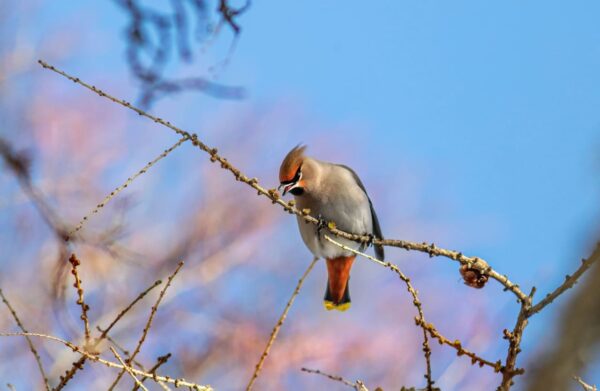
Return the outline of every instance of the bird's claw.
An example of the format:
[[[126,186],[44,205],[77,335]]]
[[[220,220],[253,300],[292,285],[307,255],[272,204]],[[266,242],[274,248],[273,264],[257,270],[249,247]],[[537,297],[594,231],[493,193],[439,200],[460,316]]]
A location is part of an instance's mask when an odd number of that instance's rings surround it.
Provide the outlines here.
[[[317,225],[317,234],[319,237],[322,231],[327,225],[327,223],[321,214],[320,213],[317,217],[318,222]]]
[[[366,243],[367,247],[369,247],[373,245],[375,238],[375,236],[371,233],[367,233],[366,235],[368,238],[365,243]]]

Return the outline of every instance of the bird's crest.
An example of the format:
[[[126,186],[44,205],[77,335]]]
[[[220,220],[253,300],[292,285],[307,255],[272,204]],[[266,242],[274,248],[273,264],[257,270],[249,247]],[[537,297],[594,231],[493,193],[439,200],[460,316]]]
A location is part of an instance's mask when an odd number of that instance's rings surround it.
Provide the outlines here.
[[[290,151],[284,159],[281,165],[279,174],[279,178],[280,182],[284,182],[291,181],[294,177],[298,169],[301,165],[303,161],[304,157],[304,151],[306,150],[307,146],[299,144]]]

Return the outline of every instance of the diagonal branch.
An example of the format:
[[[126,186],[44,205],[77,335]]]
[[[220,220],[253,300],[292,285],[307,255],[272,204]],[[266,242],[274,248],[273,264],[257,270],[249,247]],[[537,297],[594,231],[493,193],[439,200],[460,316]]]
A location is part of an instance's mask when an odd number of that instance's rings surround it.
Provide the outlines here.
[[[297,285],[285,308],[272,331],[266,346],[256,366],[252,376],[246,388],[247,391],[251,391],[255,382],[258,377],[263,365],[278,334],[280,329],[284,322],[290,309],[294,302],[305,280],[315,265],[319,258],[315,257],[299,280]]]
[[[149,390],[139,381],[139,380],[132,371],[130,367],[125,364],[125,363],[116,350],[111,346],[112,347],[109,347],[111,351],[115,357],[119,362],[132,378],[137,386],[142,388],[142,390],[147,391]]]
[[[495,372],[499,372],[503,371],[503,367],[501,361],[492,362],[483,358],[482,358],[475,353],[468,350],[463,347],[461,341],[458,340],[452,341],[445,337],[437,330],[433,324],[424,322],[417,318],[416,319],[416,324],[424,328],[433,338],[438,340],[440,344],[444,344],[457,350],[457,355],[470,357],[472,365],[478,364],[480,367],[487,366],[493,368]]]
[[[435,381],[432,380],[431,359],[431,349],[429,345],[429,341],[426,328],[420,325],[425,323],[425,319],[422,304],[419,299],[417,292],[412,285],[409,278],[395,265],[390,262],[385,262],[377,259],[369,255],[346,246],[332,239],[328,236],[324,234],[324,238],[331,243],[343,249],[370,260],[383,266],[395,272],[406,285],[408,291],[411,295],[413,299],[413,304],[417,310],[418,315],[417,319],[417,325],[421,326],[423,333],[423,350],[426,363],[426,369],[425,378],[427,382],[427,391],[432,391]]]
[[[218,149],[210,147],[199,140],[197,135],[186,131],[161,118],[148,113],[126,101],[115,97],[49,64],[42,60],[37,61],[43,68],[48,69],[92,91],[97,94],[131,110],[165,127],[182,136],[189,137],[195,146],[210,155],[211,162],[219,162],[222,168],[232,173],[235,179],[252,187],[259,195],[266,196],[274,203],[278,204],[288,213],[297,215],[309,223],[319,225],[319,220],[310,215],[310,209],[298,210],[293,201],[287,202],[282,199],[276,189],[267,189],[259,185],[257,179],[246,176],[226,159],[218,154]],[[486,262],[478,257],[468,257],[459,252],[440,248],[434,244],[409,242],[409,241],[384,239],[350,233],[338,229],[332,224],[326,228],[336,236],[363,243],[372,243],[380,245],[402,248],[408,250],[426,253],[432,256],[440,256],[448,258],[474,269],[494,279],[503,285],[505,289],[511,291],[521,302],[527,299],[527,295],[520,290],[519,286],[510,281],[508,277],[497,272]]]
[[[108,327],[102,331],[100,337],[95,339],[93,347],[94,349],[99,345],[101,341],[107,338],[108,333],[132,307],[148,294],[153,289],[163,282],[160,280],[156,280],[151,286],[141,293],[126,307],[120,312],[118,314]],[[61,376],[61,380],[58,386],[53,391],[60,391],[74,376],[79,369],[82,369],[87,359],[87,356],[83,355],[80,359],[74,362],[69,370],[66,371],[64,376]]]
[[[99,210],[106,206],[117,194],[127,187],[138,177],[146,172],[159,161],[164,158],[183,143],[190,139],[187,137],[182,137],[179,141],[159,155],[159,156],[149,162],[140,170],[135,174],[127,179],[124,183],[116,188],[101,201],[95,208],[82,218],[75,228],[68,233],[68,238],[72,237],[76,233],[81,230],[86,221],[93,215],[99,212]]]
[[[577,270],[571,275],[567,275],[564,282],[544,298],[530,309],[527,315],[529,317],[539,312],[549,304],[553,302],[557,297],[576,284],[578,280],[592,265],[594,263],[600,259],[600,241],[596,246],[595,251],[587,259],[583,259],[581,264]]]
[[[39,370],[43,380],[46,391],[50,391],[49,381],[42,364],[41,359],[30,337],[26,335],[26,339],[29,346],[30,350],[34,356]],[[0,297],[11,313],[17,324],[23,333],[28,333],[18,316],[16,312],[7,299],[3,293],[2,289],[0,289]]]
[[[43,338],[55,341],[61,343],[69,348],[73,351],[83,356],[92,361],[100,363],[108,367],[117,369],[126,370],[124,365],[103,359],[97,355],[87,352],[84,348],[66,340],[50,335],[38,333],[21,333],[0,333],[0,337],[24,337],[31,336]],[[177,387],[187,387],[195,391],[213,391],[213,388],[209,385],[198,385],[200,384],[190,382],[182,378],[174,378],[167,376],[152,374],[130,367],[129,368],[132,373],[139,376],[145,376],[157,381],[173,384]]]
[[[358,380],[354,383],[338,375],[334,375],[326,373],[317,369],[311,369],[302,367],[301,371],[308,373],[320,375],[327,377],[331,380],[339,382],[347,386],[352,388],[356,391],[370,391],[366,387],[362,381]]]
[[[578,376],[573,376],[573,379],[579,383],[584,391],[597,391],[597,387],[592,385],[590,385],[585,382]]]
[[[134,351],[131,355],[127,360],[127,364],[131,364],[131,363],[135,358],[140,351],[142,346],[151,327],[154,317],[163,298],[172,281],[182,267],[184,263],[182,260],[178,265],[174,272],[169,276],[167,281],[164,287],[161,291],[157,300],[155,304],[152,308],[149,317],[143,330],[139,341]],[[119,374],[109,389],[110,390],[114,389],[124,374],[125,368]]]

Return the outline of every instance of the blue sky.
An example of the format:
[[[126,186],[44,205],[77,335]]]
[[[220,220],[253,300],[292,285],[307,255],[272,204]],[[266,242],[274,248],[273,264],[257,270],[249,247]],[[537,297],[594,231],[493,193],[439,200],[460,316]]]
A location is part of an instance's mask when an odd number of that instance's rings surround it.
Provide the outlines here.
[[[250,11],[239,19],[243,30],[231,63],[219,77],[221,82],[246,86],[250,96],[243,102],[225,102],[186,93],[177,104],[161,100],[155,110],[173,110],[181,125],[197,129],[199,119],[211,118],[216,107],[220,116],[234,116],[240,111],[280,104],[297,106],[307,128],[278,129],[277,149],[264,160],[276,168],[276,161],[298,142],[306,142],[320,159],[334,158],[356,167],[371,190],[376,205],[389,212],[381,219],[388,236],[419,241],[426,240],[484,258],[528,289],[533,280],[542,292],[552,288],[587,254],[598,230],[600,122],[600,31],[598,2],[520,1],[487,2],[475,1],[255,1]],[[82,26],[82,13],[97,20],[81,38],[84,44],[70,70],[98,81],[127,77],[120,32],[125,19],[112,3],[98,10],[79,9],[64,1],[54,3],[34,33],[44,36],[46,27]],[[412,230],[402,223],[416,218],[441,231]],[[541,332],[547,315],[532,321],[531,335]],[[228,46],[228,31],[219,38],[220,54]],[[211,138],[206,125],[199,126]]]

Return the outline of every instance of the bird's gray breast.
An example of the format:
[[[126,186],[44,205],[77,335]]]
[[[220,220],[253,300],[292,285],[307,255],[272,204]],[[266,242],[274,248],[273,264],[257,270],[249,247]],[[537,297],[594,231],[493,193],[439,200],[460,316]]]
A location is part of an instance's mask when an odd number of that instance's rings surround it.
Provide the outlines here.
[[[371,234],[373,226],[369,200],[364,191],[355,180],[351,172],[340,166],[329,165],[323,173],[316,187],[295,198],[300,209],[308,208],[313,217],[320,217],[327,222],[334,222],[337,228],[347,232],[359,234]],[[317,227],[313,224],[307,224],[302,218],[298,217],[299,229],[303,240],[311,252],[316,256],[326,258],[333,258],[352,255],[351,253],[325,240],[322,236],[327,233],[327,229],[322,230],[320,238],[317,234]],[[359,243],[336,237],[332,237],[336,241],[354,249],[361,248]]]

